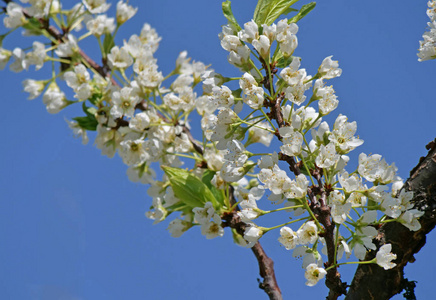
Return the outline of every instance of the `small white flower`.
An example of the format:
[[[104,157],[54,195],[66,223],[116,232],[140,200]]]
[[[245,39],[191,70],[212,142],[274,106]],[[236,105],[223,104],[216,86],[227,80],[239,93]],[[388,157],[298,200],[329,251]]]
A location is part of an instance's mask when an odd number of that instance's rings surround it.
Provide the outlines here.
[[[244,94],[243,95],[244,102],[252,108],[255,109],[259,109],[263,104],[264,99],[263,94],[264,96],[264,91],[262,87],[259,87],[254,77],[249,73],[244,73],[244,74],[239,81],[240,88],[241,88]]]
[[[4,24],[6,28],[15,28],[19,27],[23,25],[27,22],[25,17],[23,13],[23,9],[19,4],[12,2],[7,3],[6,12],[7,16],[4,19]]]
[[[297,24],[293,23],[288,24],[288,19],[284,19],[277,22],[276,33],[276,38],[280,46],[281,51],[286,57],[291,56],[294,51],[298,45],[298,41],[296,35],[298,31],[298,27]]]
[[[131,6],[126,3],[124,3],[121,1],[120,0],[117,4],[116,11],[116,16],[117,22],[118,24],[122,24],[124,23],[135,15],[138,9]]]
[[[251,247],[262,237],[263,233],[263,231],[259,228],[256,226],[252,224],[251,225],[247,224],[248,225],[245,230],[244,235],[244,239],[249,243],[247,246],[247,247]]]
[[[199,207],[195,207],[192,211],[193,211],[195,216],[194,219],[200,224],[204,224],[208,223],[215,213],[215,210],[211,202],[206,202],[203,208]]]
[[[106,3],[106,0],[82,0],[83,3],[88,10],[93,14],[98,14],[106,12],[109,8],[110,6],[111,5]]]
[[[191,227],[192,225],[191,223],[185,220],[179,219],[173,219],[169,224],[167,229],[170,233],[172,237],[178,238],[179,237]]]
[[[335,61],[331,60],[332,56],[329,56],[324,59],[321,65],[318,70],[318,72],[321,76],[322,78],[326,79],[330,79],[341,76],[342,71],[339,67],[338,61]]]
[[[397,258],[396,254],[391,253],[392,248],[392,244],[386,244],[381,247],[380,248],[376,255],[376,261],[378,265],[382,267],[386,270],[394,268],[396,264],[391,262]]]
[[[206,236],[207,239],[211,239],[219,236],[222,237],[224,233],[224,230],[221,225],[222,219],[216,214],[215,213],[212,217],[212,221],[205,223],[201,225],[201,230],[202,234]]]
[[[24,91],[29,93],[29,95],[28,99],[30,100],[34,99],[40,95],[44,89],[47,83],[46,81],[38,81],[36,80],[28,79],[23,81]]]
[[[109,65],[111,68],[115,68],[124,69],[128,67],[133,64],[133,59],[129,54],[127,50],[124,47],[120,48],[118,46],[114,46],[111,50],[107,57],[108,59]]]
[[[303,136],[299,131],[294,131],[293,127],[285,126],[279,129],[279,132],[283,139],[282,138],[283,145],[279,147],[283,154],[291,156],[297,156],[302,153],[301,152],[302,150]]]
[[[47,111],[52,114],[55,114],[59,112],[65,107],[66,107],[68,103],[66,99],[65,95],[59,88],[55,82],[52,82],[47,89],[43,96],[43,102],[46,106]]]
[[[132,118],[135,110],[135,107],[141,99],[133,93],[133,89],[130,87],[123,87],[120,91],[116,91],[112,93],[112,98],[113,106],[110,112],[113,117],[118,118],[124,116]]]
[[[327,273],[324,269],[317,266],[319,265],[315,264],[309,264],[306,269],[305,273],[305,277],[307,280],[306,285],[309,286],[313,286],[317,284],[319,280],[323,279]]]
[[[258,39],[259,37],[259,31],[257,23],[252,20],[251,21],[244,24],[244,30],[242,30],[238,33],[239,39],[245,42],[251,43],[253,40],[254,39]]]
[[[129,166],[135,166],[144,163],[151,156],[147,152],[144,146],[145,141],[141,138],[137,139],[128,139],[128,136],[125,140],[120,143],[120,149],[119,153],[125,164]]]
[[[102,36],[104,34],[111,34],[115,29],[114,18],[109,18],[105,15],[98,15],[93,19],[89,20],[86,24],[87,29],[94,35],[98,37]]]
[[[347,117],[340,114],[337,118],[334,124],[333,130],[329,136],[329,140],[335,144],[337,153],[340,154],[345,154],[349,152],[359,146],[363,144],[363,140],[355,137],[354,135],[357,129],[357,125],[355,121],[351,123],[347,122]]]
[[[297,232],[295,232],[290,228],[285,226],[280,229],[280,237],[278,240],[287,250],[294,249],[299,243],[299,238],[297,234]]]
[[[301,244],[311,244],[315,243],[318,238],[318,230],[317,226],[314,221],[310,221],[305,223],[301,229],[297,231],[299,238]]]

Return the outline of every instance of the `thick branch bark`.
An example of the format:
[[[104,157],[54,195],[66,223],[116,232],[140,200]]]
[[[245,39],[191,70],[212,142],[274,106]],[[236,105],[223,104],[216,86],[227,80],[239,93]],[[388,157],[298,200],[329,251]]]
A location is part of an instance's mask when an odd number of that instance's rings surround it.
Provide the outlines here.
[[[436,226],[436,150],[435,143],[431,142],[427,147],[429,151],[428,155],[420,160],[419,164],[411,171],[410,177],[405,184],[404,188],[408,191],[413,191],[416,207],[425,210],[425,215],[420,219],[421,229],[415,232],[396,222],[387,223],[379,229],[379,233],[375,240],[381,245],[387,243],[392,243],[392,252],[397,254],[396,267],[387,271],[375,264],[365,265],[360,265],[357,269],[353,280],[347,295],[346,300],[370,299],[379,300],[389,299],[403,290],[408,281],[404,278],[404,268],[408,262],[414,262],[414,254],[419,252],[426,242],[426,235]],[[372,259],[377,252],[373,251],[368,253],[366,259]]]

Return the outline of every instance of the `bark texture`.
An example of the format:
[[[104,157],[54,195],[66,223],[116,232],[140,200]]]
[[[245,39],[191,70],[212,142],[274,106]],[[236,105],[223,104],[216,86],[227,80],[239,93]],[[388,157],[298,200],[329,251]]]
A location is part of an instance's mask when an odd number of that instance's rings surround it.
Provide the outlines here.
[[[426,235],[436,226],[436,153],[435,140],[427,145],[428,155],[421,158],[419,163],[410,173],[410,177],[406,182],[404,188],[408,191],[414,191],[414,201],[417,208],[425,211],[425,215],[420,218],[421,229],[415,232],[396,222],[387,223],[380,228],[376,241],[379,247],[386,243],[392,243],[392,252],[397,254],[396,267],[387,271],[375,264],[361,265],[357,268],[355,275],[345,299],[348,300],[357,300],[361,299],[370,300],[380,300],[389,299],[403,290],[406,286],[408,282],[404,277],[404,267],[410,262],[414,262],[414,255],[419,252],[426,242]],[[367,254],[366,261],[375,257],[376,251],[372,251]]]

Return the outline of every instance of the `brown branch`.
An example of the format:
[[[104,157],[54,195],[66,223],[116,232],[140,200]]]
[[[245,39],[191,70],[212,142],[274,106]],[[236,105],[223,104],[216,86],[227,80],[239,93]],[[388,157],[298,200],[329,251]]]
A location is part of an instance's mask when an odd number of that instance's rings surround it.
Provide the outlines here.
[[[97,63],[87,55],[84,51],[79,48],[79,54],[84,61],[93,69],[104,78],[110,78],[113,85],[119,86],[115,79],[110,76],[110,71],[109,67],[105,64],[102,66]],[[68,28],[63,30],[64,32],[62,33],[55,27],[49,24],[49,21],[43,18],[35,18],[40,24],[42,29],[46,30],[48,34],[58,41],[60,43],[64,43],[66,40],[65,36],[68,32]],[[25,17],[29,19],[33,18],[33,16],[29,15],[24,8],[23,13]]]
[[[263,289],[268,296],[270,300],[283,300],[282,295],[275,276],[274,263],[272,259],[268,257],[260,243],[261,242],[257,242],[251,249],[256,258],[258,262],[259,268],[259,275],[263,278],[263,282],[259,282],[259,288]],[[237,212],[240,210],[238,206],[236,206],[234,211],[223,216],[223,227],[229,227],[234,228],[242,237],[248,224],[242,222]],[[234,188],[230,184],[229,192],[230,200],[230,204],[233,205],[237,202],[234,196]]]
[[[408,282],[404,277],[404,268],[408,262],[412,262],[415,260],[414,255],[419,252],[426,242],[426,235],[436,226],[436,149],[433,141],[426,147],[430,151],[426,157],[420,160],[418,164],[412,171],[409,178],[406,182],[404,188],[408,191],[414,191],[414,201],[416,207],[426,211],[424,216],[420,218],[421,229],[417,231],[411,231],[400,223],[394,222],[384,224],[380,229],[375,241],[380,246],[386,243],[392,243],[392,252],[398,256],[394,262],[398,265],[392,269],[387,271],[375,264],[365,265],[360,265],[357,269],[347,295],[346,300],[368,299],[381,300],[389,299],[395,295],[401,292]],[[366,254],[365,260],[374,258],[377,251],[372,251]]]
[[[277,283],[274,270],[274,263],[272,259],[266,255],[264,250],[258,241],[251,249],[255,256],[258,261],[260,273],[260,276],[265,279],[263,282],[259,283],[259,287],[265,291],[268,295],[271,300],[279,300],[283,299],[282,296],[281,291]]]

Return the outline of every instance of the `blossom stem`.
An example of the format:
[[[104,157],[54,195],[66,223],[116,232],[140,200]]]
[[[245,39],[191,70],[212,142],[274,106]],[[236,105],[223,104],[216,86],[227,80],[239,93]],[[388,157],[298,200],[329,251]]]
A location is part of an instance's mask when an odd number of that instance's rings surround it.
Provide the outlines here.
[[[349,262],[347,262],[334,264],[325,269],[327,271],[341,265],[356,264],[371,264],[376,263],[376,258],[372,259],[374,260],[366,261]]]
[[[263,232],[264,233],[265,233],[272,230],[277,229],[290,224],[295,223],[300,221],[309,219],[310,218],[309,216],[307,217],[301,218],[299,219],[284,223],[283,224],[268,228],[264,227],[259,227]]]
[[[263,110],[261,107],[260,110],[270,124],[274,130],[273,133],[274,133],[276,129],[274,125],[270,119]]]
[[[307,172],[310,176],[310,178],[313,186],[314,185],[315,187],[315,183],[309,169],[306,164],[304,158],[302,158],[301,161],[302,161],[305,168]]]
[[[249,61],[253,67],[260,76],[261,77],[263,78],[263,75],[260,70],[259,70],[251,59],[249,59]]]
[[[261,211],[261,215],[264,215],[270,213],[289,210],[289,209],[302,208],[305,206],[303,205],[297,205],[293,206],[285,207],[281,208],[267,211],[259,210]]]
[[[176,153],[164,152],[169,155],[173,155],[181,157],[190,158],[190,159],[199,160],[199,158],[194,156],[182,154]]]
[[[77,39],[77,41],[80,41],[90,36],[91,35],[93,34],[90,32],[88,32],[84,34]]]
[[[304,204],[304,206],[309,213],[312,218],[320,230],[321,229],[323,228],[321,224],[320,224],[318,220],[315,216],[308,204],[306,200],[305,199],[303,206]]]
[[[336,224],[335,241],[334,257],[334,261],[333,265],[336,265],[337,261],[337,252],[338,246],[339,234],[339,230],[340,224]]]

